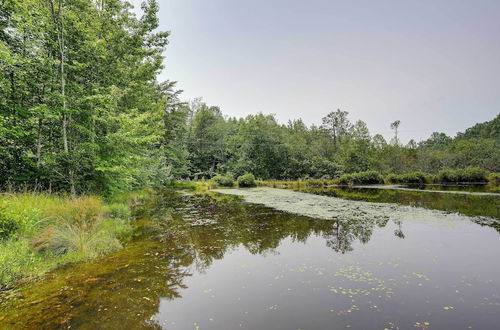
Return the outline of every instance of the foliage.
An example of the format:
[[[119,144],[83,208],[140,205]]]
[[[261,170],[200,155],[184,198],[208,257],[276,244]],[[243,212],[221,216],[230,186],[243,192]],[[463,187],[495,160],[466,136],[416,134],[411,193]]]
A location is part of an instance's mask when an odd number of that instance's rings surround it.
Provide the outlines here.
[[[488,177],[488,181],[489,181],[496,184],[500,184],[500,173],[491,173]]]
[[[256,185],[255,178],[253,174],[245,174],[241,176],[240,175],[237,179],[238,185],[240,187],[252,187]]]
[[[338,183],[343,184],[376,184],[383,183],[383,177],[379,172],[375,171],[364,171],[366,172],[361,172],[350,174],[346,174],[342,176],[338,179]]]
[[[106,196],[150,185],[168,183],[172,175],[182,175],[187,173],[178,167],[187,158],[181,138],[186,112],[178,101],[173,82],[158,83],[156,78],[163,66],[163,53],[169,33],[157,31],[158,23],[157,15],[158,5],[155,0],[145,1],[142,6],[142,16],[136,18],[128,1],[114,0],[110,2],[71,0],[27,0],[2,2],[0,14],[0,151],[0,188],[25,186],[30,189],[79,193],[97,192]]]
[[[447,168],[440,171],[436,176],[436,182],[447,183],[464,182],[468,182],[472,183],[477,182],[488,182],[488,172],[480,168],[476,167],[469,167],[465,169],[453,169]]]
[[[397,175],[392,173],[387,176],[386,179],[389,183],[405,183],[420,184],[424,184],[431,181],[428,175],[422,172],[418,171],[414,172],[413,172],[402,174]]]
[[[225,175],[217,174],[219,175],[214,176],[211,180],[220,186],[227,187],[232,187],[234,183],[234,179],[231,174]]]

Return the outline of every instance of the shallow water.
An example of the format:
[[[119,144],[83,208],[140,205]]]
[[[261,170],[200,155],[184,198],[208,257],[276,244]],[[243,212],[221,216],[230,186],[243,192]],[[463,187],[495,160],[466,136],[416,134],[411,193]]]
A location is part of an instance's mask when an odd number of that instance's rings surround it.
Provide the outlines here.
[[[238,197],[224,195],[204,196],[174,196],[168,194],[158,196],[143,208],[141,226],[135,241],[122,250],[94,262],[66,266],[46,276],[43,281],[27,284],[3,299],[0,305],[0,328],[145,329],[344,329],[416,329],[494,329],[500,327],[500,264],[498,260],[500,237],[494,227],[475,224],[474,219],[461,215],[416,209],[417,217],[408,216],[414,209],[391,204],[380,207],[388,213],[393,206],[396,213],[372,217],[359,214],[334,220],[316,219],[241,201]],[[358,205],[364,212],[371,212]]]

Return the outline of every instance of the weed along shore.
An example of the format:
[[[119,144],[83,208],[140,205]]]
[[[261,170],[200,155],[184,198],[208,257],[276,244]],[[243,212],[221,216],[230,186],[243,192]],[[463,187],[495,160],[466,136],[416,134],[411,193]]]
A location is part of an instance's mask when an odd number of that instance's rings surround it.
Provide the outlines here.
[[[35,279],[47,272],[64,264],[93,259],[120,249],[130,240],[134,230],[131,207],[145,198],[146,193],[134,193],[117,196],[113,199],[105,201],[101,198],[90,196],[83,196],[74,198],[32,193],[14,193],[0,195],[0,289],[8,289],[16,286],[17,281]]]

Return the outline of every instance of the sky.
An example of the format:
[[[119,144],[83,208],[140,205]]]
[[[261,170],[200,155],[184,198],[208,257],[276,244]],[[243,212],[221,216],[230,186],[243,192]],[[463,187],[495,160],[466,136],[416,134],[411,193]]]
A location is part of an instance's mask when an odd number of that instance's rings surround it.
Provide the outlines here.
[[[476,123],[493,119],[500,111],[500,1],[496,0],[364,0],[209,0],[159,0],[160,30],[171,31],[170,42],[165,53],[166,67],[159,79],[177,81],[185,100],[201,97],[207,104],[220,106],[225,115],[240,117],[259,112],[275,114],[280,123],[300,118],[307,124],[321,124],[321,118],[339,108],[349,112],[350,121],[364,120],[373,134],[379,133],[391,137],[390,122],[401,120],[400,135],[402,141],[426,139],[435,130],[452,136]]]

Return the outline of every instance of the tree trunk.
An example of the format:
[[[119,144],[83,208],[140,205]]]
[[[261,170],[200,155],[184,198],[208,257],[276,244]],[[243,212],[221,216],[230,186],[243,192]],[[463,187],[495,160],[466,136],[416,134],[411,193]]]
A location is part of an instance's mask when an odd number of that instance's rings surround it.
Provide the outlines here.
[[[42,118],[39,118],[38,123],[38,128],[37,147],[37,167],[40,167],[41,159],[42,141],[42,128],[43,122]]]
[[[69,119],[67,112],[67,108],[66,91],[65,87],[66,83],[65,74],[65,50],[64,27],[64,19],[63,10],[64,0],[59,0],[58,5],[58,20],[56,17],[52,0],[50,0],[51,11],[54,22],[58,28],[58,38],[60,61],[60,82],[62,102],[62,128],[63,150],[67,157],[69,157],[68,132]],[[75,197],[76,193],[74,175],[74,171],[70,163],[68,171],[70,190],[71,195]]]

